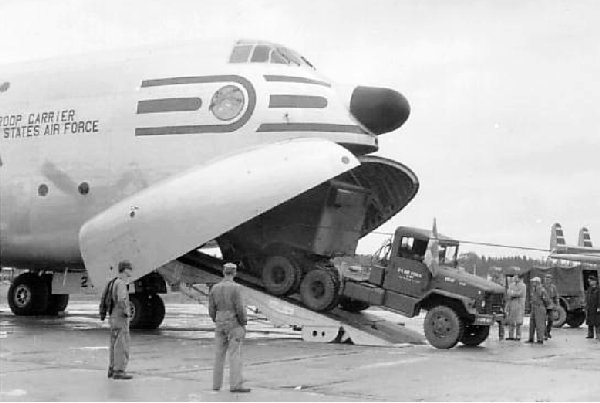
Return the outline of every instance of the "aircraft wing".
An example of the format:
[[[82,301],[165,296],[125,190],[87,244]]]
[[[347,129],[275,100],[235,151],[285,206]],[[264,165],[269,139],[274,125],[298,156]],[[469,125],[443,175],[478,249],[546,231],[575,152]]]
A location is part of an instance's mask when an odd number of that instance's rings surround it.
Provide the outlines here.
[[[561,260],[575,261],[585,263],[589,263],[600,264],[600,254],[592,254],[580,253],[576,254],[566,253],[553,253],[549,255],[549,258]]]
[[[100,288],[115,274],[119,260],[129,260],[133,266],[133,279],[137,279],[223,233],[323,182],[360,165],[356,157],[343,147],[323,139],[297,139],[247,149],[214,160],[152,186],[114,205],[91,219],[82,226],[79,235],[80,250],[88,273],[94,286]]]

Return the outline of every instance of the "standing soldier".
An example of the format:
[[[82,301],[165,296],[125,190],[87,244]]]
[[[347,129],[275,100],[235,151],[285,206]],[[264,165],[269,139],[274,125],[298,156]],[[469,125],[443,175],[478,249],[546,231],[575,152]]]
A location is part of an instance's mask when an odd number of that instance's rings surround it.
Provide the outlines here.
[[[544,287],[548,295],[550,302],[550,304],[547,309],[547,315],[545,339],[552,338],[551,334],[551,330],[553,325],[553,319],[555,311],[559,305],[559,301],[557,288],[553,283],[553,278],[552,274],[547,273],[544,278]]]
[[[589,286],[586,292],[586,322],[588,326],[588,334],[587,338],[594,338],[594,329],[596,334],[596,338],[600,341],[600,290],[598,286],[598,279],[594,277],[588,277]]]
[[[515,274],[511,283],[507,291],[506,318],[506,322],[509,327],[509,336],[506,340],[515,340],[520,341],[521,337],[521,327],[523,323],[523,319],[525,307],[526,293],[526,287],[519,275]],[[515,335],[515,329],[516,331],[516,338]]]
[[[109,378],[126,380],[132,379],[132,375],[125,372],[129,359],[129,346],[130,342],[129,323],[130,310],[129,305],[128,281],[132,273],[132,267],[130,263],[126,261],[121,261],[118,265],[119,276],[114,281],[111,291],[113,302],[113,308],[110,314],[109,321],[111,329],[110,346],[109,352],[110,358],[108,373]]]
[[[213,390],[220,390],[222,386],[225,356],[229,353],[230,381],[230,392],[250,392],[249,388],[243,388],[241,347],[245,332],[245,327],[247,323],[246,308],[242,300],[241,287],[233,281],[236,274],[236,265],[232,263],[226,263],[223,268],[223,280],[212,287],[209,296],[209,314],[215,325],[215,346],[216,350],[213,374]]]
[[[499,328],[499,341],[503,341],[505,337],[505,329],[506,317],[506,313],[501,317],[496,318],[497,323]],[[495,283],[505,288],[505,298],[506,296],[506,280],[505,276],[501,273],[497,273],[490,278]]]
[[[531,308],[529,330],[529,338],[527,343],[534,343],[534,334],[537,334],[537,343],[543,344],[545,332],[546,318],[546,307],[549,306],[549,300],[546,291],[541,285],[541,281],[539,277],[531,278],[530,303]]]

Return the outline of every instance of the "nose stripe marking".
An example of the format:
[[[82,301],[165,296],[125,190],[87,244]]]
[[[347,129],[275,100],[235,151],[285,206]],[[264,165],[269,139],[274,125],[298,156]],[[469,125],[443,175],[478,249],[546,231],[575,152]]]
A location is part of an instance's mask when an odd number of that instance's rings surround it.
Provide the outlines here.
[[[148,127],[139,127],[135,128],[135,136],[142,136],[167,135],[190,134],[215,133],[230,133],[235,131],[244,126],[250,119],[255,109],[257,96],[254,87],[250,81],[242,76],[232,75],[218,75],[216,76],[203,76],[173,77],[157,79],[143,80],[140,87],[144,88],[162,86],[213,83],[229,83],[233,82],[239,84],[246,90],[248,98],[246,111],[235,121],[229,124],[217,125],[212,124],[208,125],[191,125]]]
[[[352,125],[327,124],[325,123],[280,123],[270,124],[261,124],[256,132],[340,132],[362,134],[366,134],[364,130],[358,126]]]
[[[269,82],[286,82],[299,83],[319,85],[327,87],[332,87],[329,83],[305,77],[295,76],[270,75],[264,75],[265,80]]]
[[[199,98],[167,98],[163,99],[143,100],[138,102],[138,106],[137,113],[139,114],[186,111],[194,111],[199,110],[202,105],[202,100]]]
[[[270,98],[269,108],[325,108],[328,103],[326,98],[319,96],[290,95],[281,94],[283,95],[271,95]]]

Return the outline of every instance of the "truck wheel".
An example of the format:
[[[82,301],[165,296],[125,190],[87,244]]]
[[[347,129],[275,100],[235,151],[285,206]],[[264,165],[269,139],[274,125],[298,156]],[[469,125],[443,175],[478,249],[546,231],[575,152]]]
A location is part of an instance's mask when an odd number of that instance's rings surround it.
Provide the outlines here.
[[[559,328],[563,326],[566,322],[567,318],[567,313],[565,309],[562,305],[559,305],[554,309],[553,314],[553,327],[555,328]]]
[[[302,273],[302,269],[294,259],[290,257],[278,256],[272,256],[267,259],[262,271],[262,277],[263,283],[268,292],[277,296],[288,295],[297,292],[300,282]]]
[[[464,330],[464,324],[456,312],[448,306],[438,305],[427,312],[424,324],[425,335],[429,343],[433,346],[440,349],[448,349],[454,347],[462,337]]]
[[[349,298],[342,296],[340,299],[340,308],[346,311],[351,312],[359,312],[369,308],[370,304],[366,302]]]
[[[302,281],[300,287],[300,292],[301,298],[305,306],[310,309],[316,311],[327,311],[332,309],[339,304],[339,282],[332,271],[320,269],[314,269],[307,274]]]
[[[576,310],[578,311],[569,312],[567,315],[566,322],[569,326],[573,328],[577,328],[581,326],[585,321],[586,316],[584,311],[582,310]]]
[[[42,314],[46,311],[49,300],[49,293],[47,283],[32,273],[24,273],[15,278],[10,287],[8,293],[8,302],[12,312],[16,315],[28,316]]]
[[[56,315],[60,312],[64,311],[68,304],[69,298],[69,294],[55,294],[49,296],[48,307],[47,305],[46,314],[51,315]]]
[[[466,325],[464,329],[463,335],[459,342],[467,346],[476,346],[480,344],[486,340],[489,336],[490,326]]]

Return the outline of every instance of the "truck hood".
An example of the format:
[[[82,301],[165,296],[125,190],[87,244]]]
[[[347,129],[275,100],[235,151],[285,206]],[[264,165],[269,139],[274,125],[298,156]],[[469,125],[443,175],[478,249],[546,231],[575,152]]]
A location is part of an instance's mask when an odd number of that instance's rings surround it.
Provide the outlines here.
[[[483,291],[492,293],[503,294],[505,291],[504,287],[493,282],[487,280],[475,275],[462,271],[458,271],[457,269],[443,266],[440,266],[439,269],[438,276],[444,276],[451,277],[459,281],[470,284],[482,290]]]

